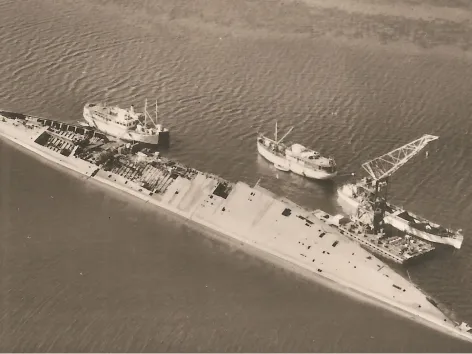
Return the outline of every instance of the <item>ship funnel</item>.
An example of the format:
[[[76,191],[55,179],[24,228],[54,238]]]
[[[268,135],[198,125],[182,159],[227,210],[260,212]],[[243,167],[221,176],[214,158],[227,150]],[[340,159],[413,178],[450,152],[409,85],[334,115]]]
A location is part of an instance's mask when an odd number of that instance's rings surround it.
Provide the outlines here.
[[[132,104],[130,108],[131,115],[132,114],[134,114],[134,105]]]

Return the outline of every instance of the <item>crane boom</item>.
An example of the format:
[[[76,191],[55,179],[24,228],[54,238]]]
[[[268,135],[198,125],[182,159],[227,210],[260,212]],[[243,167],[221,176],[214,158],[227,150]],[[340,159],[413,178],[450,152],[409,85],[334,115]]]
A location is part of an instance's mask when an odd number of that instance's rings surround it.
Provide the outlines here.
[[[391,151],[391,152],[385,154],[362,164],[362,166],[367,173],[371,176],[374,181],[377,181],[389,177],[402,166],[417,154],[430,142],[439,138],[438,136],[426,134],[420,138]]]

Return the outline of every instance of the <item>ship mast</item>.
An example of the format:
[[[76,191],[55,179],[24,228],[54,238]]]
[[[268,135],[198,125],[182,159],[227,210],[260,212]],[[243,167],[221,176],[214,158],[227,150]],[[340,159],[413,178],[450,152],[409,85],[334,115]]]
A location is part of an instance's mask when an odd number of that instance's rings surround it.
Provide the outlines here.
[[[156,127],[156,124],[149,113],[148,114],[147,107],[147,99],[145,99],[145,106],[144,110],[145,120],[144,124],[146,125],[148,121],[152,122],[153,126]],[[157,99],[156,101],[156,121],[157,119]]]
[[[420,138],[393,150],[390,152],[362,164],[363,169],[370,175],[372,184],[375,188],[373,196],[373,201],[374,221],[373,225],[375,234],[379,232],[384,218],[387,199],[387,190],[389,177],[416,155],[430,142],[439,138],[440,137],[426,134]]]
[[[148,117],[147,108],[147,97],[145,100],[145,105],[144,112],[145,120],[144,125],[146,128],[147,122],[147,115]]]
[[[283,139],[289,135],[294,128],[295,127],[291,127],[289,130],[280,140],[276,141],[277,144],[281,143]]]
[[[278,133],[277,120],[275,123],[275,130],[274,139],[276,143],[277,141],[277,131]]]

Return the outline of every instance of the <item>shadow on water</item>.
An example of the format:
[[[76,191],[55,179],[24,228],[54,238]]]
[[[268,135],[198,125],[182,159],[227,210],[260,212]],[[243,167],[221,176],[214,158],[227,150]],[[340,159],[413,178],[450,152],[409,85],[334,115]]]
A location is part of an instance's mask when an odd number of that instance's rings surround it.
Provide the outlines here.
[[[317,185],[325,192],[327,197],[332,196],[336,193],[337,185],[337,183],[335,179],[323,180],[317,180],[309,179],[305,177],[302,177],[303,179],[308,181]]]
[[[336,179],[330,180],[316,180],[307,178],[294,173],[281,171],[276,169],[273,164],[269,162],[258,154],[255,162],[257,174],[261,180],[261,184],[281,196],[287,197],[295,201],[305,207],[314,209],[323,208],[328,212],[332,212],[336,210],[336,192],[338,185]]]

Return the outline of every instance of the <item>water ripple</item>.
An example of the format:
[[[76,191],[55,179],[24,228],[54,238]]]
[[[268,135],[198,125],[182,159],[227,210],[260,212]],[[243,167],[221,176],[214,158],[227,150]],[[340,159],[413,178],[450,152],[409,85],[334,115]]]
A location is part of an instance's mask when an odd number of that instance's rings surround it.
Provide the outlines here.
[[[298,142],[334,156],[343,172],[362,172],[359,164],[429,132],[441,138],[430,145],[428,159],[421,154],[393,176],[392,198],[416,212],[446,224],[470,230],[472,150],[471,85],[466,75],[472,68],[472,63],[463,48],[469,45],[468,23],[435,22],[428,25],[410,16],[405,20],[385,4],[382,15],[373,10],[352,11],[353,1],[343,11],[335,7],[340,2],[310,4],[235,0],[230,3],[213,0],[175,1],[70,0],[16,1],[0,0],[0,42],[2,46],[0,73],[4,79],[0,99],[3,108],[74,121],[80,119],[84,101],[102,101],[127,106],[133,103],[141,107],[146,97],[153,115],[155,98],[159,105],[158,118],[172,130],[172,148],[167,154],[192,166],[253,184],[262,176],[263,185],[310,207],[336,211],[335,184],[327,185],[280,173],[257,155],[254,142],[257,130],[272,134],[277,119],[280,134],[295,126],[287,141]],[[11,222],[34,229],[34,224],[48,219],[45,238],[13,250],[19,262],[13,272],[20,280],[4,277],[3,284],[16,282],[15,295],[5,295],[12,303],[9,319],[0,331],[0,338],[8,338],[9,348],[49,350],[74,348],[110,351],[110,343],[117,343],[116,350],[196,349],[196,338],[207,338],[210,344],[200,344],[202,351],[210,348],[249,349],[249,343],[256,347],[302,350],[351,350],[358,337],[371,336],[357,324],[361,317],[351,304],[342,310],[343,315],[356,314],[348,325],[334,323],[332,313],[321,316],[323,324],[313,320],[312,313],[324,310],[314,305],[312,296],[301,306],[294,300],[278,312],[283,286],[267,281],[265,273],[249,284],[243,282],[247,277],[218,276],[217,269],[227,267],[230,258],[244,257],[235,251],[215,266],[216,254],[213,243],[181,231],[167,243],[154,237],[143,239],[149,229],[130,230],[122,237],[123,224],[109,222],[94,240],[88,238],[90,224],[97,225],[118,203],[125,212],[120,218],[139,228],[143,215],[130,219],[132,204],[102,198],[101,210],[59,237],[49,230],[63,230],[61,222],[74,223],[76,213],[52,215],[46,211],[62,209],[87,191],[87,198],[94,196],[93,189],[83,182],[72,200],[72,183],[64,191],[61,204],[45,198],[28,223],[14,217]],[[472,315],[469,304],[471,262],[472,244],[466,239],[463,249],[453,254],[441,251],[437,257],[409,271],[420,284],[471,321]],[[389,333],[382,335],[379,319],[374,327],[363,324],[382,339],[372,342],[373,352],[391,342],[390,348],[402,349]],[[186,287],[180,292],[149,287],[141,294],[143,283],[167,284],[165,276]],[[212,274],[215,292],[200,288],[198,282],[211,282],[201,274]],[[133,248],[142,256],[151,248],[146,267],[135,258]],[[200,246],[214,251],[208,259],[193,251]],[[326,333],[326,328],[337,335],[328,342],[315,333]],[[79,207],[92,210],[97,202],[87,199]],[[452,50],[440,51],[439,44],[446,43],[448,33]],[[24,192],[39,198],[37,184]],[[25,238],[20,231],[11,231],[11,240]],[[31,327],[39,331],[41,339],[27,334]],[[54,318],[59,325],[43,324],[45,318]],[[48,275],[48,289],[37,285]],[[399,337],[411,335],[414,343],[414,331],[404,330]],[[292,298],[298,293],[290,288],[284,296]],[[188,274],[190,268],[200,269],[200,275]],[[299,331],[286,323],[297,320]],[[224,290],[233,285],[240,293]],[[238,267],[244,267],[249,262],[245,257]],[[254,274],[253,266],[243,271]],[[359,348],[366,350],[364,338]],[[168,271],[171,263],[178,270]],[[14,172],[20,178],[22,169]]]

